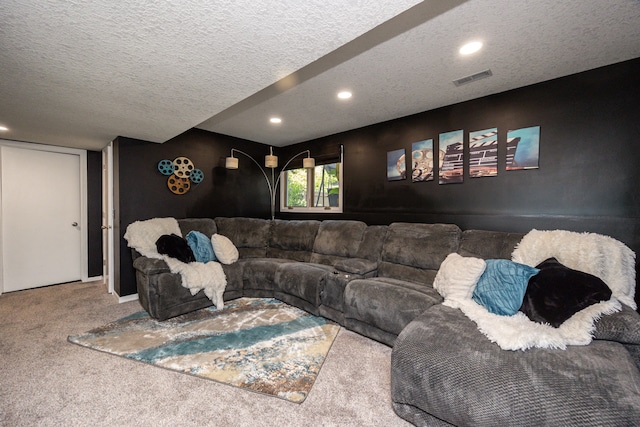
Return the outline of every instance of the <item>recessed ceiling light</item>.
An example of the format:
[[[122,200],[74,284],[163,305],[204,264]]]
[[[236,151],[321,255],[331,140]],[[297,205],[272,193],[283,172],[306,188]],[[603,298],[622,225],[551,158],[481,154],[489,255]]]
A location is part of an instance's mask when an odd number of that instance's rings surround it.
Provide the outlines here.
[[[474,53],[480,50],[483,46],[482,42],[478,41],[474,41],[466,44],[461,47],[459,51],[460,54],[466,55]]]
[[[7,127],[0,125],[0,131],[8,131],[9,129]]]
[[[282,121],[282,119],[278,117],[273,117],[269,119],[272,124],[280,124]]]
[[[348,99],[352,97],[352,93],[348,91],[342,91],[337,94],[338,98],[343,99]]]

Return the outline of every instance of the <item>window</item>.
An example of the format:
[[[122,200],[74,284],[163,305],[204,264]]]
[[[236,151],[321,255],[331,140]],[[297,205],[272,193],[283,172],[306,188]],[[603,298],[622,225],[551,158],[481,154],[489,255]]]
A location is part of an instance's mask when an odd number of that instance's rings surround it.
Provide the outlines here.
[[[300,212],[342,212],[342,168],[340,162],[318,165],[313,168],[307,169],[302,168],[283,171],[281,178],[283,182],[280,207],[281,211]]]

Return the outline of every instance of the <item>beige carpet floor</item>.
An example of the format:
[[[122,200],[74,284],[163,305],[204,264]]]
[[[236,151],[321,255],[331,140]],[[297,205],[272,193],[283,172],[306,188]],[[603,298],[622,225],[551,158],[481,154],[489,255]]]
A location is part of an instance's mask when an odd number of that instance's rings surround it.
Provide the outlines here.
[[[138,301],[119,304],[114,296],[108,294],[103,284],[94,282],[67,284],[0,295],[0,426],[364,426],[409,426],[392,409],[390,395],[390,348],[346,330],[341,330],[307,399],[301,404],[291,402],[87,349],[67,342],[67,336],[81,333],[140,310]]]

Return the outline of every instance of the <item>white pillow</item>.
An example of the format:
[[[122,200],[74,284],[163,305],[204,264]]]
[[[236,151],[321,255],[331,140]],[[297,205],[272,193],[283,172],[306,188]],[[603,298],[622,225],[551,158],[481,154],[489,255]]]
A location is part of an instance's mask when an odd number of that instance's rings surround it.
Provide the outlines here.
[[[211,238],[213,249],[216,257],[220,263],[225,264],[231,264],[237,261],[239,257],[239,254],[237,249],[231,241],[231,240],[224,236],[219,234],[214,234]]]
[[[433,282],[433,287],[442,295],[445,300],[446,305],[456,308],[458,302],[471,299],[475,287],[480,277],[483,273],[486,267],[485,261],[479,258],[467,257],[463,257],[456,253],[450,253],[442,263]]]

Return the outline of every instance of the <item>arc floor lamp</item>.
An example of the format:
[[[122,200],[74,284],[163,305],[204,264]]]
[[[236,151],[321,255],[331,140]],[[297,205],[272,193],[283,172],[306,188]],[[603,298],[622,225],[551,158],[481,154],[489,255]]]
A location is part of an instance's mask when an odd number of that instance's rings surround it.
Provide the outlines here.
[[[270,151],[268,155],[265,156],[264,169],[259,162],[250,155],[240,150],[232,148],[231,151],[231,156],[226,158],[225,165],[226,169],[238,169],[239,165],[237,157],[234,157],[234,152],[239,153],[247,157],[251,160],[258,166],[262,173],[269,189],[271,208],[271,219],[275,220],[275,212],[276,194],[280,179],[280,173],[276,179],[275,169],[278,167],[278,157],[274,155],[272,147],[270,147]],[[290,158],[285,164],[282,169],[283,170],[295,159],[307,153],[307,157],[303,159],[303,168],[315,168],[315,159],[311,157],[310,150],[305,150]],[[270,178],[265,169],[266,168],[271,169]]]

